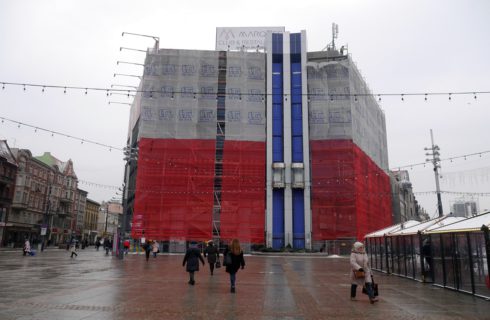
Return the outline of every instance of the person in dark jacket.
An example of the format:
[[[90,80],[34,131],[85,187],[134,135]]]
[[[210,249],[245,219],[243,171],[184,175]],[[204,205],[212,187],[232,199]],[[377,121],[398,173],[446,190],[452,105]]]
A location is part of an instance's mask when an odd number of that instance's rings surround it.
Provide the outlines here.
[[[106,252],[106,255],[109,255],[109,252],[112,247],[111,241],[107,238],[105,238],[103,245]]]
[[[204,257],[207,257],[207,259],[210,269],[211,275],[213,275],[214,268],[216,263],[219,258],[219,253],[218,248],[214,245],[212,240],[208,241],[208,246],[205,248],[204,253]]]
[[[224,254],[225,260],[231,260],[230,263],[226,263],[226,272],[230,274],[231,293],[235,293],[236,274],[240,268],[244,270],[245,264],[242,248],[241,250],[240,243],[238,239],[233,239],[230,244],[228,248],[226,248]],[[231,259],[228,259],[228,254]]]
[[[152,250],[152,242],[150,239],[143,244],[143,247],[145,251],[146,260],[148,263],[150,255],[150,254]]]
[[[194,272],[199,270],[199,261],[200,259],[203,265],[203,267],[205,263],[200,251],[197,247],[197,243],[195,242],[191,242],[190,247],[188,248],[184,257],[182,265],[186,267],[186,271],[189,272],[190,279],[188,283],[191,285],[195,284],[194,276]]]

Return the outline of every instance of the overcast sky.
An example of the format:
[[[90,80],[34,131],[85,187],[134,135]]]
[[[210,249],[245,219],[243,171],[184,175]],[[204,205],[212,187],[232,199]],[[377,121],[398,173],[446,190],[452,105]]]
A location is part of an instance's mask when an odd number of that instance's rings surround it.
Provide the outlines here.
[[[153,45],[153,40],[121,35],[123,31],[159,36],[161,48],[173,48],[214,50],[215,27],[240,26],[284,26],[290,32],[307,31],[308,51],[322,50],[331,40],[331,23],[339,24],[338,45],[348,44],[349,52],[374,93],[490,91],[490,1],[346,1],[262,1],[95,1],[42,1],[0,0],[0,82],[11,82],[108,88],[113,84],[137,85],[138,78],[113,77],[113,73],[141,74],[141,67],[130,65],[116,65],[117,60],[143,63],[144,53],[118,50],[121,46],[142,49]],[[386,115],[390,169],[426,160],[423,148],[430,146],[430,128],[441,151],[441,159],[489,150],[490,94],[485,95],[453,96],[450,102],[448,96],[430,97],[426,103],[423,97],[406,97],[403,103],[399,97],[383,98],[380,104]],[[129,106],[121,104],[108,105],[108,101],[131,102],[126,96],[106,97],[105,93],[99,93],[68,90],[65,95],[61,89],[24,89],[7,85],[0,93],[0,116],[55,131],[121,148],[125,145],[129,115]],[[122,152],[58,136],[5,122],[0,124],[0,139],[8,139],[9,146],[30,149],[35,156],[48,151],[61,160],[72,159],[78,179],[105,185],[120,186],[123,181],[123,157]],[[490,191],[490,152],[465,159],[442,162],[441,190],[482,193]],[[408,168],[415,192],[435,191],[434,173],[429,165]],[[116,195],[113,190],[80,183],[79,188],[89,191],[89,198],[99,201],[107,200]],[[434,194],[420,194],[416,197],[431,216],[436,215],[437,201]],[[490,209],[490,197],[479,196],[480,209]],[[445,214],[456,196],[443,194]]]

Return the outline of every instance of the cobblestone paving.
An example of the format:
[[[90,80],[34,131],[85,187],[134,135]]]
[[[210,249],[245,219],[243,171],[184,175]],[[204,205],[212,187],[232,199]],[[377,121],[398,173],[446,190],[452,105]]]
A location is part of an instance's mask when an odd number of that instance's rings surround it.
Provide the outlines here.
[[[19,251],[0,251],[0,319],[138,319],[287,319],[442,319],[490,319],[490,301],[398,277],[375,273],[380,289],[380,301],[372,306],[366,296],[358,292],[358,301],[349,301],[350,286],[348,278],[349,263],[347,258],[283,256],[279,257],[263,256],[246,256],[246,268],[237,273],[237,293],[231,294],[229,290],[229,279],[223,268],[219,269],[211,277],[207,264],[196,274],[196,286],[187,285],[188,277],[182,265],[182,255],[161,255],[146,262],[143,255],[130,255],[121,260],[90,248],[79,251],[78,258],[70,259],[66,250],[48,250],[33,257],[23,257]]]

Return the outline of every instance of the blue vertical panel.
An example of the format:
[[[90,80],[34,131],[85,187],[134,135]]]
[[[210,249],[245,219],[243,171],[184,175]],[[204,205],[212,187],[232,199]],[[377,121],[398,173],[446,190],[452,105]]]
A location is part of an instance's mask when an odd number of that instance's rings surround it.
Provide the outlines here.
[[[283,89],[283,71],[282,54],[275,54],[273,51],[272,82],[272,124],[273,146],[273,162],[284,162],[283,123],[283,103],[282,99]],[[281,52],[282,50],[282,44],[281,45]],[[282,38],[280,42],[282,43]]]
[[[303,132],[302,103],[302,77],[301,54],[301,33],[290,34],[291,70],[291,101],[292,151],[292,162],[303,162]],[[305,248],[304,193],[304,189],[292,189],[293,231],[293,247],[299,249]]]
[[[293,201],[293,248],[300,249],[305,249],[305,232],[304,209],[304,193],[303,189],[293,189],[292,195]]]
[[[284,135],[283,124],[284,120],[283,103],[283,34],[273,34],[272,37],[272,121],[272,162],[284,162]],[[272,236],[272,242],[273,248],[278,249],[284,247],[285,218],[284,211],[284,189],[273,189]]]
[[[285,247],[284,240],[285,225],[284,214],[284,189],[274,189],[273,192],[273,239],[272,243],[274,249],[279,249]]]

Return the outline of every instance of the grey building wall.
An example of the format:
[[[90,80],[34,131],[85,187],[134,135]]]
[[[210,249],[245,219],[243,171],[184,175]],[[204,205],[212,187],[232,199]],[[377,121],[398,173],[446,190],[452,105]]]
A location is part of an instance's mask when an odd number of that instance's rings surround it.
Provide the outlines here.
[[[341,55],[336,51],[308,52],[308,81],[310,120],[310,140],[346,139],[350,139],[358,146],[383,170],[388,171],[388,159],[385,115],[375,99],[371,94],[367,84],[349,55]]]

